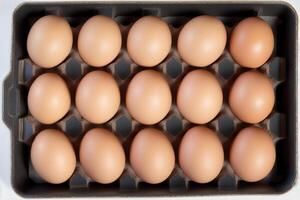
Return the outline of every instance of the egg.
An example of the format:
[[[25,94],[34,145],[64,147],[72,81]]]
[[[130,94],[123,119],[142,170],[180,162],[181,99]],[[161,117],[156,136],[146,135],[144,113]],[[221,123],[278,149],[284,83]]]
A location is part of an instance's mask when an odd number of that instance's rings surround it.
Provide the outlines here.
[[[163,74],[157,71],[151,70],[144,70],[135,75],[129,84],[127,89],[126,96],[126,106],[131,116],[140,123],[149,125],[157,123],[161,121],[168,113],[171,107],[172,101],[172,97],[169,85]]]
[[[137,64],[141,66],[148,67],[152,67],[157,65],[163,61],[167,56],[171,48],[172,38],[170,30],[168,24],[161,19],[157,17],[153,16],[146,16],[141,18],[133,24],[129,31],[127,39],[127,47],[128,53],[131,59]]]
[[[34,23],[29,32],[27,39],[27,51],[31,60],[36,64],[44,68],[51,68],[56,66],[63,62],[69,54],[72,48],[73,39],[72,30],[68,22],[62,17],[50,15],[48,15],[39,19]]]
[[[188,130],[184,135],[181,141],[179,149],[179,163],[181,168],[186,176],[187,176],[192,180],[198,183],[207,183],[213,180],[218,176],[220,172],[223,167],[224,159],[224,153],[221,141],[218,137],[215,132],[208,128],[201,126],[197,126]]]
[[[31,114],[35,119],[44,124],[52,124],[58,121],[66,115],[70,108],[71,103],[71,99],[69,90],[67,85],[63,78],[58,75],[54,73],[44,73],[36,78],[30,87],[27,100],[28,104],[28,108]]]
[[[234,60],[239,64],[244,67],[253,68],[257,68],[264,64],[270,57],[273,51],[274,47],[274,36],[271,27],[263,20],[257,17],[249,17],[239,22],[237,26],[233,30],[231,35],[230,44],[230,53]]]
[[[226,45],[227,35],[226,29],[222,21],[217,18],[212,16],[199,16],[192,19],[183,27],[179,34],[177,42],[177,47],[180,57],[188,64],[197,67],[203,67],[207,66],[211,64],[219,58],[222,54]]]
[[[181,114],[189,121],[193,123],[200,124],[204,124],[214,119],[221,109],[223,101],[222,89],[219,82],[213,74],[206,70],[199,69],[190,72],[184,77],[179,86],[177,94],[177,106]]]
[[[80,31],[78,37],[78,51],[81,58],[89,65],[95,67],[102,67],[107,65],[115,59],[119,53],[121,49],[122,42],[122,38],[120,29],[118,25],[114,20],[110,18],[105,16],[98,15],[91,18],[85,22]]]
[[[130,162],[135,174],[145,182],[152,184],[157,184],[162,182],[168,178],[172,172],[174,168],[175,164],[175,157],[173,148],[169,140],[165,134],[161,131],[157,129],[151,128],[145,128],[138,132],[134,138],[130,148]]]
[[[67,136],[62,132],[58,130],[54,129],[46,129],[37,134],[33,141],[31,148],[30,155],[32,165],[34,169],[41,178],[47,182],[54,184],[59,184],[64,182],[68,180],[72,175],[75,169],[76,165],[76,158],[74,150]]]
[[[276,152],[274,144],[272,138],[268,132],[264,129],[253,126],[241,130],[235,138],[231,147],[230,152],[230,162],[231,166],[236,174],[243,180],[249,182],[253,182],[260,181],[268,175],[272,169],[274,165],[276,157]]]
[[[232,111],[239,119],[245,122],[250,123],[258,123],[265,119],[271,112],[274,106],[275,100],[275,96],[273,87],[271,82],[269,78],[265,75],[259,72],[255,71],[250,71],[243,73],[237,78],[233,84],[229,94],[229,104]]]
[[[95,128],[88,131],[84,136],[81,142],[80,147],[80,162],[83,169],[86,174],[93,180],[97,182],[102,184],[106,184],[111,183],[117,180],[121,175],[125,167],[125,154],[121,143],[115,134],[110,131],[102,128]]]
[[[92,123],[99,124],[104,123],[110,120],[117,112],[119,108],[120,104],[120,92],[117,83],[113,77],[108,72],[100,71],[94,71],[85,75],[80,82],[77,88],[75,98],[76,107],[82,117]]]

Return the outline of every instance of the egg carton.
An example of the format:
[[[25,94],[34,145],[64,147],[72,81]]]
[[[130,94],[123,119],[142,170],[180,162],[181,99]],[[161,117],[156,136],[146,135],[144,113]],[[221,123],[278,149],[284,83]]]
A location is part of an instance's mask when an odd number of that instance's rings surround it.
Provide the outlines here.
[[[237,194],[268,194],[285,192],[293,185],[296,171],[296,120],[296,45],[295,13],[289,5],[278,3],[267,4],[261,3],[183,3],[160,3],[154,4],[142,2],[138,3],[28,3],[24,4],[15,11],[14,21],[12,61],[11,71],[4,83],[4,120],[12,132],[12,183],[16,192],[25,197],[97,196],[175,196]],[[256,70],[267,75],[272,81],[276,97],[276,102],[272,112],[263,122],[253,125],[261,127],[269,131],[276,146],[276,162],[272,171],[265,179],[255,183],[248,183],[239,179],[232,169],[228,161],[230,145],[237,134],[241,129],[252,125],[240,121],[231,111],[228,104],[228,94],[234,80],[242,73],[251,69],[241,67],[232,59],[228,50],[228,41],[224,51],[220,58],[212,64],[204,68],[191,67],[181,60],[176,49],[177,38],[180,30],[185,23],[194,17],[203,14],[214,15],[219,17],[226,25],[228,39],[232,29],[240,20],[250,16],[259,16],[269,23],[273,29],[275,40],[275,46],[273,54],[266,64]],[[218,177],[210,183],[204,184],[195,183],[185,176],[178,164],[178,147],[182,137],[187,130],[196,125],[189,122],[181,115],[176,106],[176,95],[179,84],[185,75],[189,72],[197,69],[204,69],[213,73],[221,83],[223,94],[223,105],[219,114],[210,122],[204,125],[216,131],[223,144],[225,156],[224,166]],[[171,51],[165,60],[153,69],[164,73],[172,91],[172,107],[167,116],[160,123],[150,126],[142,125],[133,119],[128,112],[125,105],[125,97],[127,86],[134,75],[140,71],[147,69],[136,65],[130,58],[126,50],[126,42],[127,34],[132,24],[141,17],[148,15],[159,16],[169,24],[173,39]],[[84,172],[80,165],[78,157],[80,141],[87,131],[96,127],[103,127],[113,131],[120,139],[124,148],[127,160],[125,170],[119,179],[113,183],[105,185],[94,182]],[[151,185],[144,182],[136,176],[129,162],[129,153],[130,145],[136,133],[146,127],[154,127],[164,131],[172,143],[176,157],[176,166],[168,179],[160,184]],[[77,160],[76,170],[70,179],[63,184],[55,185],[47,183],[40,178],[34,170],[30,162],[30,146],[37,133],[48,128],[55,128],[63,131],[70,139],[75,149]],[[66,60],[57,67],[50,69],[44,69],[37,66],[29,59],[26,49],[26,39],[30,28],[37,19],[48,14],[60,15],[68,20],[73,30],[74,39],[72,51]],[[75,106],[75,95],[76,89],[82,77],[89,72],[101,69],[112,74],[119,86],[121,94],[121,105],[117,113],[109,122],[102,124],[93,124],[82,118]],[[77,50],[77,38],[79,30],[85,21],[92,16],[97,14],[112,17],[120,26],[123,41],[121,51],[117,58],[106,67],[98,68],[88,66],[80,57]],[[38,76],[47,72],[53,72],[62,76],[68,85],[71,95],[71,108],[64,118],[52,125],[44,125],[35,120],[27,109],[27,95],[31,84]]]

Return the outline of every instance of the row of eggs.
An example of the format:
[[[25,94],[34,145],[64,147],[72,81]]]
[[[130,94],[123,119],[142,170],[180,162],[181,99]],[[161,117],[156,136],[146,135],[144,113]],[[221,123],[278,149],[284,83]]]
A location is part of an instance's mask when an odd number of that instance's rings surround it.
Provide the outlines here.
[[[220,140],[216,133],[212,130],[203,126],[195,126],[187,131],[184,135],[179,146],[178,161],[180,167],[185,175],[188,179],[198,183],[207,183],[215,179],[220,173],[224,164],[224,151]],[[123,173],[126,163],[126,156],[122,145],[117,136],[112,132],[106,129],[100,128],[94,128],[85,133],[81,141],[79,152],[79,157],[81,168],[89,178],[96,182],[103,184],[108,184],[117,180]],[[163,182],[170,176],[174,169],[175,165],[175,155],[173,147],[170,141],[164,132],[154,128],[144,128],[135,135],[130,147],[129,158],[131,167],[138,178],[142,181],[152,184],[157,184]],[[271,171],[274,165],[276,157],[275,147],[272,138],[268,132],[264,129],[253,126],[243,129],[238,133],[233,142],[230,150],[229,159],[230,164],[235,173],[244,181],[255,182],[265,178]],[[72,145],[67,136],[61,131],[54,129],[46,129],[37,134],[31,146],[31,162],[33,167],[39,176],[44,180],[53,184],[57,184],[65,182],[73,175],[76,165],[76,156]]]
[[[147,125],[155,124],[163,120],[171,109],[172,101],[172,96],[170,87],[164,74],[158,71],[152,70],[143,70],[135,75],[129,83],[125,97],[126,107],[130,115],[138,122]],[[222,108],[223,102],[223,94],[221,86],[215,75],[204,69],[197,69],[187,73],[179,85],[176,101],[179,111],[185,119],[196,124],[204,124],[209,122],[215,118]],[[121,101],[120,91],[117,83],[110,73],[100,70],[95,70],[85,75],[80,81],[75,94],[75,102],[77,110],[83,118],[92,123],[101,124],[106,122],[113,118],[119,109]],[[242,121],[249,123],[258,123],[265,119],[272,111],[275,101],[275,96],[273,86],[271,81],[266,75],[255,70],[245,72],[238,76],[231,88],[229,95],[229,105],[233,113]],[[54,73],[44,73],[36,78],[29,89],[28,98],[28,108],[33,117],[43,124],[52,124],[64,117],[69,110],[71,105],[71,96],[67,85],[63,78]]]
[[[197,67],[204,67],[210,65],[222,55],[227,41],[227,31],[222,21],[215,17],[206,15],[196,17],[187,22],[180,31],[177,42],[177,49],[180,56],[187,64]],[[27,49],[29,56],[33,62],[42,67],[47,68],[55,67],[65,60],[72,48],[73,42],[73,35],[72,30],[69,24],[64,18],[52,15],[48,15],[37,20],[31,28],[27,40]],[[151,67],[156,66],[164,60],[170,52],[172,45],[172,37],[171,30],[168,24],[158,17],[150,16],[145,16],[136,21],[131,27],[128,33],[127,40],[127,50],[130,57],[137,65],[145,67]],[[122,38],[121,31],[118,24],[112,19],[105,16],[99,15],[89,18],[81,28],[78,37],[77,46],[80,57],[89,65],[95,67],[102,67],[107,65],[113,61],[118,55],[121,49],[122,43]],[[231,35],[229,48],[231,55],[236,62],[242,66],[252,68],[257,68],[264,64],[272,54],[274,46],[274,37],[271,27],[263,20],[257,17],[250,17],[240,21],[233,30]]]

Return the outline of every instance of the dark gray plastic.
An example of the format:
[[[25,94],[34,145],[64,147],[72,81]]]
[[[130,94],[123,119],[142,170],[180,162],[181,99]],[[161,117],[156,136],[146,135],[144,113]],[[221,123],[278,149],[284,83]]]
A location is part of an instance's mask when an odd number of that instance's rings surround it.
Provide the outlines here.
[[[11,130],[12,146],[12,184],[16,192],[24,197],[77,197],[126,196],[191,196],[233,194],[273,194],[286,192],[293,186],[296,174],[296,134],[297,66],[296,59],[297,15],[291,6],[281,2],[264,3],[202,2],[194,2],[146,3],[148,2],[128,3],[64,3],[24,3],[16,9],[13,18],[13,31],[11,71],[4,82],[4,89],[3,120]],[[268,62],[258,70],[272,78],[276,95],[276,104],[272,113],[269,117],[257,126],[263,127],[269,130],[273,137],[276,145],[277,158],[275,166],[271,174],[262,181],[255,183],[247,183],[238,179],[227,162],[230,143],[240,129],[250,125],[241,122],[232,114],[227,104],[228,91],[232,83],[239,74],[250,69],[242,68],[232,60],[226,48],[223,55],[213,64],[205,68],[215,74],[222,85],[224,96],[224,105],[218,116],[206,126],[216,130],[222,141],[225,152],[225,162],[224,167],[218,178],[207,184],[198,184],[188,180],[177,165],[169,179],[160,184],[152,185],[141,182],[136,176],[128,163],[125,170],[120,179],[111,184],[103,185],[91,181],[84,173],[78,164],[75,172],[69,181],[59,185],[48,184],[39,178],[32,168],[29,157],[31,143],[36,133],[46,128],[57,128],[64,131],[73,143],[77,156],[80,141],[84,133],[92,127],[105,127],[114,131],[121,140],[128,159],[128,152],[131,141],[136,132],[144,127],[132,119],[128,114],[124,105],[124,95],[128,83],[134,74],[143,69],[135,65],[129,58],[126,52],[126,36],[130,25],[140,17],[146,15],[156,15],[168,22],[173,34],[173,47],[168,57],[155,69],[165,73],[172,89],[173,103],[171,111],[163,121],[154,126],[165,131],[171,140],[176,153],[181,138],[185,131],[194,125],[184,120],[177,110],[175,104],[176,93],[178,84],[186,73],[197,68],[188,66],[179,59],[176,49],[176,42],[178,33],[181,27],[191,18],[203,14],[218,16],[225,23],[229,38],[232,27],[242,19],[251,16],[259,16],[266,20],[272,27],[275,34],[276,45],[272,56]],[[53,14],[65,17],[70,23],[74,30],[74,47],[68,58],[58,67],[51,69],[42,69],[33,64],[28,57],[26,49],[26,41],[28,32],[32,24],[39,18],[48,14]],[[76,87],[83,75],[92,70],[104,70],[112,73],[120,86],[122,97],[122,105],[119,111],[111,121],[103,125],[90,124],[81,118],[74,105],[74,96]],[[83,23],[90,17],[97,14],[110,16],[119,23],[123,34],[123,45],[121,53],[109,66],[100,69],[89,67],[78,56],[76,48],[76,34]],[[71,92],[72,100],[72,106],[68,114],[59,123],[52,125],[43,125],[37,122],[29,113],[27,107],[27,93],[32,82],[39,74],[52,71],[58,73],[67,81]]]

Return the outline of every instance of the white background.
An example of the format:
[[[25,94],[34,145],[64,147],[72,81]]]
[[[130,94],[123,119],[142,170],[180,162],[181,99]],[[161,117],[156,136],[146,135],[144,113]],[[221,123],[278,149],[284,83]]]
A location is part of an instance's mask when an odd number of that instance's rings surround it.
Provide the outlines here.
[[[4,79],[8,73],[10,69],[11,41],[12,25],[12,16],[13,11],[17,5],[24,1],[22,0],[0,0],[0,90],[2,94],[2,84]],[[10,200],[11,199],[22,199],[12,189],[10,182],[11,155],[10,142],[10,133],[8,129],[5,125],[1,119],[0,122],[0,199]],[[300,198],[300,184],[297,184],[299,181],[299,177],[297,177],[296,184],[292,189],[285,194],[277,195],[266,195],[234,196],[222,196],[200,197],[207,199],[226,199],[231,200],[243,198],[244,199],[273,199],[271,200],[280,199],[287,199],[291,200]],[[285,0],[288,2],[297,10],[298,16],[300,12],[300,0]],[[1,94],[0,103],[0,113],[2,113],[2,103],[3,97]],[[200,198],[194,197],[188,197],[190,199],[198,199]],[[300,168],[298,157],[298,172]],[[184,197],[176,199],[187,199],[187,197]],[[297,132],[298,142],[299,140],[299,133]],[[298,55],[298,63],[300,63],[299,60],[299,52]],[[300,77],[299,70],[298,72],[298,77]],[[298,88],[298,94],[300,94],[299,91],[299,85]],[[299,50],[299,42],[297,46]],[[299,115],[299,108],[297,111]],[[297,127],[298,127],[299,122],[298,120]]]

